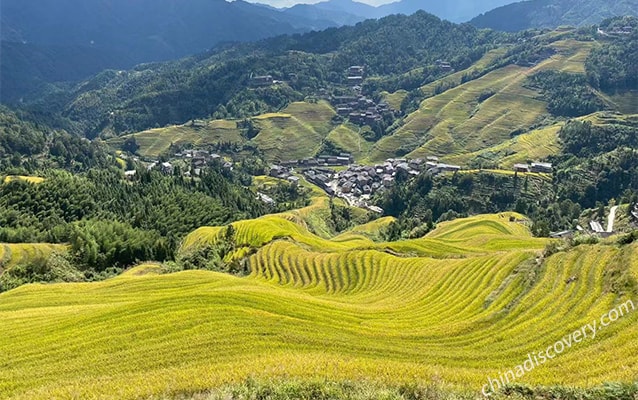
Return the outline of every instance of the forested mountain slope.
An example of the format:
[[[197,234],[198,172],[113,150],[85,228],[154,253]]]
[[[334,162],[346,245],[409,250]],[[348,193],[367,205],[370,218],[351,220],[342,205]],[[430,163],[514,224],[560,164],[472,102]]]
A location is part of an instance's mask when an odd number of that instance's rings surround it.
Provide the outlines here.
[[[638,4],[633,0],[529,0],[514,3],[500,7],[476,17],[469,22],[473,25],[480,28],[488,28],[505,31],[519,31],[532,28],[555,28],[562,25],[583,26],[597,24],[605,19],[617,16],[638,16]]]
[[[317,25],[312,21],[240,1],[230,3],[224,0],[191,0],[187,1],[165,0],[155,1],[55,0],[4,0],[1,6],[2,66],[0,78],[3,83],[1,101],[16,101],[47,83],[61,81],[76,81],[109,68],[126,69],[140,63],[175,59],[206,51],[219,43],[252,41],[281,34],[300,32],[338,25],[334,22]]]

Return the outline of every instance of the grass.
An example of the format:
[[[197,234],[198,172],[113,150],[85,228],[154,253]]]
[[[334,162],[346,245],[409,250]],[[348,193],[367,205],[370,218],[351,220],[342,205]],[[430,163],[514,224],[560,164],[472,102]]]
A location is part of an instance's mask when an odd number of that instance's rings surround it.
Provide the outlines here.
[[[7,176],[5,177],[3,182],[6,184],[17,180],[25,181],[30,183],[37,184],[44,182],[45,179],[41,177],[33,176],[17,176],[13,175],[11,176]]]
[[[543,260],[540,255],[548,240],[531,237],[525,217],[514,213],[478,216],[442,223],[424,238],[386,244],[367,236],[392,220],[385,218],[332,238],[317,236],[297,222],[316,217],[327,206],[318,196],[312,205],[301,210],[234,223],[237,249],[254,249],[248,257],[251,275],[241,278],[202,270],[165,274],[159,265],[142,265],[112,280],[86,284],[27,285],[0,295],[0,351],[4,355],[0,372],[0,397],[22,399],[79,398],[165,398],[240,384],[248,379],[294,382],[368,382],[372,385],[439,384],[464,392],[477,393],[488,378],[523,362],[529,352],[541,350],[612,308],[622,299],[604,290],[606,266],[618,259],[632,260],[621,268],[634,269],[637,246],[583,245]],[[563,384],[587,387],[609,381],[632,381],[638,372],[638,313],[634,313],[532,372],[526,374],[520,382],[533,385]],[[185,239],[182,252],[217,241],[221,227],[200,228]],[[577,281],[565,283],[573,275]]]

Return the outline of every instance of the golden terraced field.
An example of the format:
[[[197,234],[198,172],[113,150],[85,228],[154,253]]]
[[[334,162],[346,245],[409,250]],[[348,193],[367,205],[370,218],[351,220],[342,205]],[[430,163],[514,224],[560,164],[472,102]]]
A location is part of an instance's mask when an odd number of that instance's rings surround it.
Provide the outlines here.
[[[45,259],[54,251],[65,251],[67,246],[42,243],[21,243],[19,244],[0,244],[0,273],[11,268],[16,265],[23,264],[33,260]]]
[[[529,352],[541,350],[635,294],[617,295],[610,291],[612,279],[605,271],[611,269],[638,277],[638,246],[583,245],[544,259],[540,256],[548,241],[531,237],[524,217],[511,213],[478,216],[444,223],[424,238],[392,243],[374,242],[366,233],[390,222],[382,220],[329,239],[316,236],[292,220],[302,220],[325,204],[315,203],[310,209],[234,223],[236,256],[249,254],[250,276],[240,277],[199,270],[156,276],[157,266],[147,264],[116,278],[101,283],[28,285],[0,295],[0,354],[0,398],[27,399],[76,398],[143,398],[195,392],[247,379],[315,379],[369,381],[385,384],[442,382],[446,385],[479,391],[486,379],[523,362]],[[631,314],[525,376],[520,382],[535,384],[595,385],[605,381],[632,381],[638,374],[638,313]],[[201,228],[187,237],[180,251],[189,252],[220,240],[225,228]]]
[[[527,77],[544,70],[553,70],[576,73],[584,73],[584,60],[596,44],[591,42],[582,42],[571,40],[564,40],[551,44],[557,54],[530,68],[511,65],[495,70],[475,80],[460,84],[460,73],[454,74],[421,88],[426,95],[433,95],[434,88],[441,82],[454,83],[454,87],[438,95],[430,97],[423,101],[418,110],[406,117],[405,124],[392,135],[384,138],[375,144],[370,154],[370,160],[380,160],[395,156],[398,149],[402,149],[412,158],[434,155],[461,158],[470,154],[480,152],[495,146],[501,145],[511,139],[512,133],[521,130],[525,131],[531,126],[540,121],[547,112],[545,103],[540,97],[540,93],[525,86]],[[470,70],[480,66],[499,54],[490,52]],[[492,96],[479,104],[478,97],[484,92],[493,92]],[[543,136],[533,132],[531,137]]]

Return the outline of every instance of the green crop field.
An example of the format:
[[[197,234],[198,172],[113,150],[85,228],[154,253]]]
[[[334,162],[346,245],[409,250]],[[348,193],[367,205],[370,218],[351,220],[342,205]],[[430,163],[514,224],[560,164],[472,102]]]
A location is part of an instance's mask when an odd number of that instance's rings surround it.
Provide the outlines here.
[[[423,88],[424,93],[433,93],[435,87],[441,83],[453,84],[453,88],[423,101],[418,110],[406,117],[405,124],[392,135],[382,139],[374,145],[370,156],[371,160],[380,160],[400,154],[407,154],[411,157],[422,157],[428,155],[459,157],[494,147],[510,140],[512,133],[527,129],[539,121],[547,112],[545,102],[539,99],[539,93],[524,86],[528,76],[544,70],[556,70],[577,73],[584,73],[583,61],[596,44],[591,42],[582,42],[567,40],[556,42],[552,45],[556,51],[555,55],[533,67],[527,68],[511,65],[491,72],[475,80],[460,84],[460,73],[454,74]],[[494,94],[482,102],[477,101],[480,95],[489,92]],[[487,61],[498,54],[487,53]]]
[[[291,160],[314,156],[319,149],[321,142],[332,130],[331,118],[336,114],[329,104],[324,102],[314,103],[299,102],[291,104],[280,113],[267,114],[256,117],[253,120],[260,132],[252,141],[261,149],[269,160]]]
[[[200,121],[195,124],[191,122],[182,125],[153,129],[137,133],[127,136],[120,137],[110,140],[108,143],[114,146],[119,146],[130,136],[134,137],[137,143],[140,147],[138,151],[141,155],[149,157],[156,157],[169,150],[171,144],[175,144],[201,146],[217,143],[221,141],[235,143],[243,142],[236,121],[218,120],[211,121]]]
[[[65,251],[66,247],[63,245],[58,245],[42,243],[21,243],[19,244],[0,244],[0,273],[5,270],[8,270],[16,265],[27,263],[32,260],[45,259],[54,251]]]
[[[455,164],[466,165],[471,162],[477,162],[498,163],[500,167],[510,169],[515,163],[523,163],[542,160],[549,156],[558,154],[560,147],[558,134],[563,124],[558,124],[547,127],[538,129],[515,137],[497,145],[471,153],[452,156],[446,156],[441,158],[442,161]]]
[[[9,183],[13,181],[19,180],[24,181],[31,183],[36,184],[42,183],[44,180],[44,178],[35,176],[17,176],[13,175],[11,176],[6,176],[3,181],[4,184]]]
[[[0,397],[17,399],[170,397],[243,382],[247,379],[357,381],[389,384],[438,382],[444,386],[478,392],[487,381],[525,361],[528,353],[542,350],[631,297],[636,299],[635,288],[621,295],[610,290],[616,278],[604,271],[611,269],[638,279],[638,245],[582,245],[543,259],[542,252],[549,240],[531,237],[526,219],[518,214],[483,215],[443,223],[424,238],[382,244],[365,234],[391,222],[385,218],[330,239],[315,235],[293,220],[315,215],[327,205],[319,199],[303,210],[234,223],[236,252],[229,257],[249,256],[250,276],[238,277],[202,270],[160,275],[161,267],[148,263],[102,283],[28,285],[0,295],[0,351],[3,356],[0,372]],[[607,381],[632,381],[638,374],[638,312],[627,316],[519,379],[527,384],[564,384],[588,387]],[[184,240],[182,253],[214,243],[223,236],[223,227],[200,228]]]
[[[282,159],[293,159],[313,156],[318,149],[321,142],[330,132],[333,128],[331,120],[335,113],[328,103],[322,102],[314,103],[299,102],[291,104],[279,113],[263,114],[252,119],[260,133],[252,140],[264,153],[269,160]],[[227,120],[209,120],[203,121],[189,122],[183,125],[177,125],[154,129],[112,139],[107,142],[112,146],[120,147],[128,137],[134,137],[139,147],[138,154],[148,157],[156,157],[167,152],[172,144],[200,147],[221,142],[241,143],[246,141],[237,125],[237,121]],[[306,145],[313,142],[312,146]]]
[[[365,158],[370,150],[371,144],[362,137],[360,133],[361,128],[355,125],[347,124],[342,124],[332,130],[326,138],[327,141],[333,143],[335,147],[351,154],[352,154],[355,160],[359,161]]]

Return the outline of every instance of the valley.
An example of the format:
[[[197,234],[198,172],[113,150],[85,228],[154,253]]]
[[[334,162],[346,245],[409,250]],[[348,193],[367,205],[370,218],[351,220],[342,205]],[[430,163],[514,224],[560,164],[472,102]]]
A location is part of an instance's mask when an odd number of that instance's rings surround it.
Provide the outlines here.
[[[104,70],[79,82],[54,83],[42,78],[16,102],[0,106],[0,399],[288,400],[299,399],[475,400],[634,399],[638,394],[638,83],[636,52],[638,19],[622,15],[591,24],[589,2],[567,14],[583,17],[583,24],[503,32],[448,22],[421,10],[411,15],[394,14],[330,29],[330,16],[341,12],[341,23],[357,20],[358,14],[407,10],[418,4],[407,0],[378,8],[336,0],[281,10],[244,2],[206,4],[232,25],[237,16],[251,27],[239,43],[229,43],[177,60]],[[180,48],[178,30],[207,20],[192,3],[180,11],[166,28],[163,52],[198,50]],[[147,15],[142,6],[134,14],[125,3],[113,2],[113,15]],[[440,13],[476,13],[478,4],[457,10],[435,4]],[[132,31],[150,29],[156,14],[150,12]],[[215,35],[204,29],[191,46],[200,46]],[[152,52],[143,35],[129,43]],[[25,10],[12,2],[11,24]],[[507,7],[479,17],[484,21],[512,9]],[[4,25],[2,35],[28,34]],[[98,18],[89,4],[76,12]],[[293,34],[265,38],[264,32]],[[539,7],[536,0],[515,7]],[[225,29],[208,21],[205,29]],[[607,15],[602,2],[595,15]],[[505,5],[493,0],[479,7]]]

